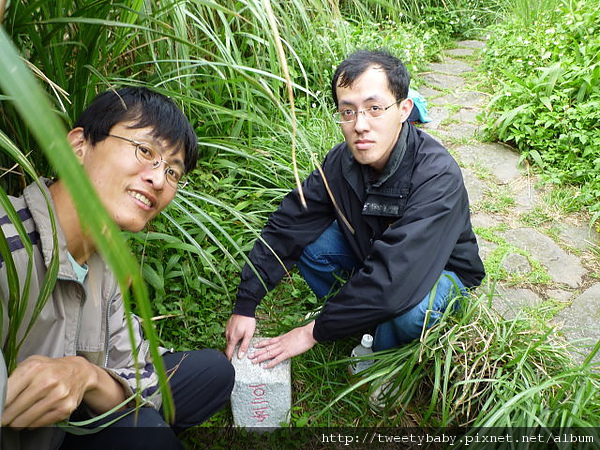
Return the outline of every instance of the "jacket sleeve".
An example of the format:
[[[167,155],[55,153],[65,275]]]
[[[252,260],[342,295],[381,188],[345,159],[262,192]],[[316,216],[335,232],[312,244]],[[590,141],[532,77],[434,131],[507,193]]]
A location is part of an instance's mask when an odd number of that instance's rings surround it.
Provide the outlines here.
[[[299,259],[305,246],[314,241],[334,220],[333,209],[319,171],[315,170],[302,184],[306,207],[303,206],[297,188],[286,195],[279,208],[270,217],[249,255],[250,264],[244,266],[233,313],[251,317],[254,317],[256,307],[267,292],[273,289]]]
[[[107,364],[105,370],[124,387],[127,397],[140,390],[142,399],[156,409],[160,407],[162,399],[158,387],[158,377],[148,351],[148,343],[144,340],[140,322],[136,316],[132,314],[134,340],[137,351],[137,359],[134,359],[131,341],[127,325],[122,297],[119,288],[115,284],[115,292],[109,304],[108,317],[109,327]],[[139,385],[135,376],[139,370]]]
[[[384,322],[407,311],[423,299],[438,279],[465,229],[470,229],[468,199],[458,164],[446,153],[434,152],[426,155],[420,164],[428,169],[414,171],[407,205],[403,216],[389,226],[380,237],[374,241],[370,252],[363,262],[363,267],[357,271],[336,295],[329,299],[316,321],[313,335],[317,341],[335,340]]]

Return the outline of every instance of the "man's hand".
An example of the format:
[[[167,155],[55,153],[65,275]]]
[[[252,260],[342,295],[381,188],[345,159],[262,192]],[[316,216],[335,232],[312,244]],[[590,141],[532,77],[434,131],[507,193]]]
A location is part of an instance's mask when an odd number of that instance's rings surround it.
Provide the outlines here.
[[[7,380],[7,393],[4,412],[2,416],[2,426],[8,426],[18,429],[44,427],[68,418],[84,399],[86,395],[91,399],[89,406],[95,410],[105,411],[123,401],[125,396],[122,387],[105,372],[82,357],[74,356],[56,358],[34,355],[21,362]]]
[[[313,337],[314,320],[304,326],[296,328],[278,337],[263,340],[256,345],[257,350],[249,357],[255,363],[260,363],[264,361],[270,360],[264,368],[271,368],[288,359],[294,356],[304,353],[314,346],[317,342]]]
[[[236,345],[241,341],[238,353],[238,358],[243,358],[247,351],[250,343],[250,341],[254,334],[256,325],[256,318],[233,314],[229,320],[226,327],[226,333],[227,344],[225,352],[228,359],[232,358]]]

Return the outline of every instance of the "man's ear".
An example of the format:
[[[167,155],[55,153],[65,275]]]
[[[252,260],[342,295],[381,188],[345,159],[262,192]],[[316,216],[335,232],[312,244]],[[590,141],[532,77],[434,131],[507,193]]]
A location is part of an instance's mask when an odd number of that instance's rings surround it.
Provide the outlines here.
[[[71,130],[67,135],[67,139],[72,148],[80,163],[83,163],[83,160],[89,148],[89,142],[85,139],[84,135],[84,131],[82,127],[78,127]]]
[[[402,120],[401,118],[402,123],[403,123],[407,120],[411,113],[414,106],[414,101],[410,98],[405,98],[400,104],[401,116]]]

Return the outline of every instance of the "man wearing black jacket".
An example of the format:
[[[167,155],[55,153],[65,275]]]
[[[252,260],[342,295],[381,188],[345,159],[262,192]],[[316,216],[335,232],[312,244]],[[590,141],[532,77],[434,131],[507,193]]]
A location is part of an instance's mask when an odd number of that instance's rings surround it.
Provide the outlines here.
[[[261,299],[295,264],[317,296],[326,300],[320,315],[308,324],[277,337],[261,341],[250,358],[257,363],[269,360],[267,367],[272,367],[287,359],[306,351],[318,342],[334,340],[375,327],[374,349],[381,350],[407,343],[420,336],[427,317],[431,326],[456,295],[481,283],[484,272],[470,218],[468,197],[458,165],[443,146],[407,120],[413,108],[412,100],[407,98],[410,77],[402,62],[385,51],[357,51],[341,63],[333,76],[332,91],[337,110],[333,117],[340,125],[345,141],[331,149],[323,163],[303,182],[304,208],[297,190],[290,192],[269,219],[249,256],[260,278],[248,265],[243,269],[235,307],[226,329],[227,345],[226,354],[230,359],[238,342],[240,358],[246,353],[256,325],[255,309]],[[348,280],[339,286],[340,276]]]

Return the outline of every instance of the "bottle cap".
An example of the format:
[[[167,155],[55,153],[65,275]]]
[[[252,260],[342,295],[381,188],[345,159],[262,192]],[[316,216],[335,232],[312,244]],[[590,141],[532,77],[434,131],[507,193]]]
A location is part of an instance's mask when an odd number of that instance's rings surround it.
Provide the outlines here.
[[[367,348],[371,348],[373,343],[373,336],[372,336],[369,334],[364,334],[361,341],[361,345]]]

